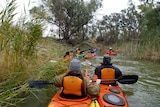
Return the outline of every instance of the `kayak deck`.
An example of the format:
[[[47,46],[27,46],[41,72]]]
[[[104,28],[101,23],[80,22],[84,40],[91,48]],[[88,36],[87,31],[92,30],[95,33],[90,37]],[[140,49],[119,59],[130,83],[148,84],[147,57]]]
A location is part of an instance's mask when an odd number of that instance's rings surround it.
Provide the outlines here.
[[[51,101],[48,106],[49,107],[90,107],[90,105],[92,101],[90,97],[88,97],[88,96],[82,99],[68,99],[60,97],[61,89],[56,93],[56,94],[51,100]]]
[[[125,97],[125,96],[122,90],[119,86],[117,82],[117,85],[115,86],[108,85],[102,84],[100,84],[100,92],[99,96],[97,96],[95,101],[92,101],[92,98],[88,96],[84,98],[80,99],[68,99],[60,97],[60,94],[62,90],[62,89],[61,87],[55,95],[54,95],[49,104],[48,107],[129,107],[127,100]],[[90,80],[91,79],[89,75],[88,74],[88,70],[87,70],[84,72],[86,77]],[[93,83],[94,85],[94,82]]]
[[[101,84],[100,87],[100,93],[98,97],[97,96],[97,100],[100,106],[98,107],[128,107],[128,103],[121,88],[117,85],[118,86],[112,86]],[[92,98],[88,96],[82,99],[68,99],[60,97],[61,89],[60,89],[51,100],[48,106],[49,107],[96,107],[98,106],[94,106],[93,101],[92,103]]]
[[[100,107],[128,107],[128,103],[122,90],[118,85],[114,86],[107,85],[101,84],[100,89],[100,94],[97,98],[98,101],[100,105]]]

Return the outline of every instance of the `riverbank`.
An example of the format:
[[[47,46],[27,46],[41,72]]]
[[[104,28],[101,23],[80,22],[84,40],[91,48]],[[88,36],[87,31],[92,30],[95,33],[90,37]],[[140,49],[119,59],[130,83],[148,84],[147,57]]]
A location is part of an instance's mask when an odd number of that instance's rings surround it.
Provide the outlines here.
[[[1,84],[0,91],[1,95],[0,100],[0,106],[7,107],[12,106],[17,106],[17,103],[23,102],[24,101],[32,94],[38,99],[34,91],[39,91],[37,90],[33,90],[28,87],[28,81],[31,80],[45,80],[52,81],[53,77],[62,73],[67,71],[68,69],[68,65],[61,60],[63,60],[63,56],[66,51],[71,49],[74,47],[69,47],[68,45],[59,43],[51,38],[43,38],[43,39],[39,41],[37,46],[36,49],[36,56],[32,57],[27,60],[26,59],[22,60],[24,62],[19,63],[17,63],[21,65],[19,69],[21,69],[21,71],[16,71],[16,66],[15,66],[11,63],[13,59],[9,59],[9,58],[13,58],[15,57],[11,56],[6,59],[3,58],[4,52],[1,56],[0,82],[0,86]],[[158,60],[160,54],[156,54],[149,57],[149,58],[146,56],[151,52],[147,51],[143,54],[141,54],[137,52],[138,48],[138,46],[133,44],[134,43],[124,43],[120,45],[118,44],[113,45],[112,48],[115,49],[115,52],[122,55],[131,57],[132,58],[144,59],[147,57],[149,59],[155,57],[154,61]],[[101,52],[102,52],[110,46],[105,46],[101,44],[96,45]],[[11,61],[11,62],[7,64],[5,60],[9,60],[7,62]],[[53,62],[56,61],[56,63]]]
[[[28,86],[28,81],[33,80],[45,80],[52,81],[52,78],[56,75],[58,75],[68,70],[68,66],[61,60],[63,60],[63,56],[68,47],[55,41],[51,39],[45,38],[47,39],[42,38],[44,39],[39,40],[36,49],[35,54],[36,55],[29,58],[24,58],[19,61],[22,61],[17,63],[19,64],[13,62],[15,57],[13,54],[9,54],[10,56],[4,58],[3,56],[6,56],[5,52],[4,51],[2,56],[1,54],[0,69],[0,86],[1,84],[0,91],[0,107],[13,107],[17,106],[17,104],[22,102],[26,100],[30,94],[32,94],[37,98],[39,97],[33,94],[35,90],[30,89]],[[56,63],[52,62],[56,60]]]
[[[113,50],[117,53],[128,57],[133,59],[142,60],[146,60],[158,63],[160,63],[160,49],[158,50],[150,48],[150,46],[140,46],[139,43],[138,43],[134,41],[132,42],[119,43],[109,46],[107,46],[103,44],[98,44],[97,48],[98,47],[102,50],[100,51],[105,51],[103,50],[110,48],[108,47],[112,47]]]

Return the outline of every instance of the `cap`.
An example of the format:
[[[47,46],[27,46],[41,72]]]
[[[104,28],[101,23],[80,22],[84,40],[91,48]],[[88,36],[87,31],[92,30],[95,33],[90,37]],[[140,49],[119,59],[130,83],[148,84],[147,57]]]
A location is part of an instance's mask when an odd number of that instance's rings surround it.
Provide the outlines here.
[[[110,58],[110,57],[107,53],[106,55],[105,53],[104,58]]]
[[[77,59],[73,59],[70,64],[70,71],[81,71],[81,64],[79,60]]]
[[[103,58],[103,63],[110,63],[111,59],[111,57],[107,54],[105,54]]]

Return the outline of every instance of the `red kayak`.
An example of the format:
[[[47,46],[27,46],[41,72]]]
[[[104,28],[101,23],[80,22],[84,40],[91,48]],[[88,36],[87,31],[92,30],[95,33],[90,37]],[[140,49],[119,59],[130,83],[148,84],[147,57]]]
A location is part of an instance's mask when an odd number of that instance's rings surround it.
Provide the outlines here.
[[[95,57],[96,56],[96,52],[92,53],[88,53],[83,57],[86,59],[90,59]]]
[[[112,56],[117,56],[117,53],[113,52],[114,51],[105,50],[105,52],[104,53],[109,55]]]

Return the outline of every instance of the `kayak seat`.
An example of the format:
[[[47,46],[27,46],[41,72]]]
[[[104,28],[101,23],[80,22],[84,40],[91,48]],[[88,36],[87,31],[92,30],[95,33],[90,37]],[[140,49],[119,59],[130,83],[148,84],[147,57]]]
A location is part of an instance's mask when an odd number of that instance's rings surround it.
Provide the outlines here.
[[[86,94],[84,93],[83,84],[83,80],[81,78],[74,76],[65,76],[63,79],[63,89],[60,95],[61,97],[69,99],[80,99],[86,97]]]
[[[109,88],[109,91],[114,93],[119,94],[120,92],[120,90],[113,88]]]
[[[103,83],[103,84],[115,86],[117,85],[115,79],[114,81],[115,77],[115,70],[112,68],[104,68],[102,69],[101,70],[101,79],[108,80],[110,81],[101,82]]]
[[[120,106],[124,106],[125,104],[124,100],[122,98],[115,94],[109,93],[107,95],[106,93],[103,97],[103,100],[108,103],[113,105]]]

